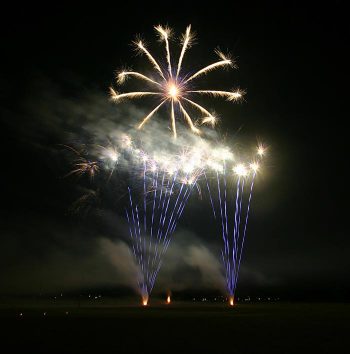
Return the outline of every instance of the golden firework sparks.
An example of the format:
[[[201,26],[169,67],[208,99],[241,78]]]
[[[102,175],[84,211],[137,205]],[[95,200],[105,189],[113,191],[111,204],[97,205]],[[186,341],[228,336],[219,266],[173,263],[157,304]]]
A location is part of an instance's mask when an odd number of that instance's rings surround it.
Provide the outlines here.
[[[99,172],[100,168],[97,161],[92,161],[84,157],[81,152],[80,152],[74,148],[68,145],[63,144],[62,146],[69,150],[73,152],[77,157],[74,162],[74,167],[72,171],[71,171],[67,174],[64,176],[67,177],[73,175],[81,176],[85,174],[86,174],[92,179],[93,179],[95,175]]]
[[[193,38],[191,31],[191,26],[188,26],[181,39],[182,47],[180,55],[177,62],[176,71],[173,67],[169,42],[173,34],[170,28],[159,25],[154,27],[161,41],[165,43],[167,70],[163,70],[158,62],[146,47],[145,43],[140,38],[133,42],[139,52],[147,57],[156,72],[158,79],[146,75],[132,70],[123,70],[117,74],[117,83],[120,85],[124,83],[128,77],[132,77],[143,81],[152,86],[155,90],[140,91],[120,93],[116,92],[113,88],[110,88],[110,94],[113,101],[119,102],[123,99],[136,99],[151,96],[159,97],[160,103],[148,114],[144,117],[138,127],[140,129],[148,122],[161,107],[165,103],[170,104],[170,117],[171,127],[175,139],[177,135],[176,124],[176,115],[181,114],[193,133],[199,134],[200,130],[190,115],[187,106],[198,111],[204,115],[200,120],[200,124],[209,124],[213,126],[217,123],[217,118],[205,108],[201,105],[189,98],[196,94],[224,98],[228,101],[236,101],[243,97],[244,92],[240,90],[225,91],[219,90],[193,90],[192,81],[216,69],[228,67],[235,67],[234,61],[227,55],[218,50],[215,51],[219,58],[218,61],[206,66],[189,76],[184,74],[181,78],[182,63],[187,50],[191,45]]]
[[[95,178],[93,177],[98,173],[100,168],[99,167],[97,162],[95,161],[90,161],[84,158],[81,158],[77,160],[77,161],[74,165],[74,169],[67,174],[66,177],[70,175],[75,174],[79,176],[83,176],[81,175],[86,174],[91,178]]]

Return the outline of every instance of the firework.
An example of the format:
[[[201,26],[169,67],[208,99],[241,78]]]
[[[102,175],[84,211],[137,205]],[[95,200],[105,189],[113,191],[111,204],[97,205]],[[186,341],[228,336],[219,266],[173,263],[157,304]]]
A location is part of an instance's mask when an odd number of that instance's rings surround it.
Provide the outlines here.
[[[127,100],[153,98],[158,101],[138,124],[137,128],[142,129],[160,110],[167,109],[174,138],[177,138],[177,121],[180,116],[195,135],[190,134],[191,140],[184,145],[181,139],[169,141],[163,137],[167,144],[157,144],[153,135],[146,148],[142,143],[119,131],[108,132],[108,136],[115,137],[106,145],[95,145],[92,152],[67,147],[74,155],[73,168],[67,175],[88,176],[92,183],[95,176],[107,172],[108,179],[96,178],[96,180],[110,183],[115,171],[123,168],[130,178],[123,179],[127,184],[125,213],[129,230],[131,251],[139,270],[138,283],[143,306],[147,306],[165,255],[177,226],[193,190],[197,189],[201,196],[200,182],[204,183],[208,193],[213,214],[220,227],[223,246],[221,254],[225,272],[229,304],[233,307],[245,239],[255,178],[260,168],[260,162],[266,152],[265,146],[259,145],[254,159],[244,163],[239,161],[228,147],[214,144],[200,136],[202,125],[215,126],[218,120],[216,114],[197,102],[196,97],[222,98],[229,102],[235,102],[243,98],[244,92],[238,88],[227,91],[196,87],[196,80],[215,70],[236,67],[234,60],[229,55],[216,50],[218,60],[198,70],[184,73],[182,68],[185,56],[193,41],[193,34],[189,25],[181,38],[181,49],[179,57],[173,58],[170,45],[174,35],[170,28],[159,25],[154,28],[165,47],[165,62],[159,62],[151,53],[142,39],[134,40],[135,48],[151,63],[154,71],[151,76],[129,69],[118,72],[116,77],[117,85],[123,85],[129,79],[135,79],[143,84],[139,91],[121,92],[110,86],[110,98],[117,103]],[[74,205],[75,210],[87,209],[99,196],[102,190],[99,188],[95,191],[89,189]],[[194,113],[198,114],[200,118],[192,119]],[[166,301],[169,305],[171,301],[170,293]],[[154,150],[159,145],[159,151]]]
[[[138,283],[143,305],[147,305],[165,254],[171,241],[172,236],[183,213],[192,191],[203,171],[203,157],[199,147],[186,148],[175,145],[175,152],[163,150],[157,151],[151,147],[146,151],[143,146],[136,142],[128,135],[119,133],[119,138],[108,142],[107,146],[90,144],[79,150],[69,146],[64,146],[70,151],[74,153],[73,170],[69,172],[67,176],[72,174],[93,176],[97,173],[101,173],[101,178],[94,182],[105,181],[107,186],[111,182],[111,178],[114,171],[123,169],[131,178],[123,179],[128,182],[125,214],[128,222],[132,253],[139,269]],[[79,211],[97,195],[97,191],[90,190],[74,203],[74,210]],[[107,173],[108,179],[103,179],[103,173]],[[87,156],[91,157],[93,161],[88,160]]]
[[[191,31],[191,26],[188,26],[181,40],[182,46],[180,56],[174,66],[170,50],[169,41],[173,35],[173,31],[169,28],[158,25],[154,27],[161,41],[165,43],[167,69],[164,70],[147,48],[144,42],[140,39],[136,40],[134,44],[139,53],[145,55],[155,70],[154,79],[142,73],[130,70],[126,70],[120,71],[117,75],[117,84],[122,85],[129,78],[134,78],[139,80],[151,87],[151,90],[145,90],[132,92],[120,93],[116,91],[111,87],[110,94],[113,101],[119,102],[125,99],[136,99],[151,96],[158,98],[159,102],[151,112],[144,117],[138,127],[140,129],[158,112],[160,108],[166,104],[170,107],[170,119],[172,131],[175,138],[177,137],[176,119],[178,115],[182,116],[194,134],[200,134],[199,125],[206,124],[215,125],[217,121],[215,115],[192,99],[192,96],[201,95],[224,98],[228,101],[237,101],[243,96],[244,92],[238,89],[230,91],[214,90],[202,89],[198,90],[194,90],[193,81],[214,70],[227,67],[235,67],[235,63],[230,57],[217,50],[215,52],[219,58],[219,60],[197,71],[193,75],[182,74],[182,65],[186,52],[191,45],[193,38]],[[190,111],[196,110],[203,115],[199,120],[194,121],[190,115]]]
[[[88,158],[84,157],[82,153],[70,146],[66,145],[61,145],[64,147],[75,154],[76,157],[73,162],[73,170],[66,174],[65,178],[66,177],[73,175],[81,176],[85,174],[89,176],[91,180],[92,179],[93,179],[95,175],[99,172],[100,168],[98,163],[97,161],[89,160]]]
[[[246,234],[255,177],[260,168],[260,161],[266,149],[260,145],[254,158],[248,163],[237,162],[237,158],[228,147],[216,147],[209,143],[201,141],[190,148],[185,148],[177,155],[168,154],[148,153],[139,149],[133,149],[133,154],[138,160],[139,171],[138,176],[142,176],[142,183],[136,183],[136,187],[128,189],[129,195],[129,205],[126,212],[134,255],[141,273],[140,290],[143,298],[149,298],[153,288],[165,254],[182,213],[194,187],[199,185],[199,181],[204,181],[209,193],[210,201],[215,217],[219,220],[223,242],[222,259],[225,271],[227,289],[229,296],[229,303],[233,305]],[[233,209],[234,215],[230,217]]]
[[[148,300],[152,291],[165,254],[169,246],[173,234],[193,189],[201,173],[202,167],[202,161],[198,160],[197,151],[187,151],[178,156],[174,156],[166,154],[153,156],[140,149],[132,149],[131,153],[136,160],[137,176],[142,176],[140,181],[137,177],[132,187],[128,186],[128,205],[125,212],[128,223],[133,255],[140,269],[139,287],[143,301]]]
[[[165,255],[177,226],[193,190],[203,183],[208,192],[213,213],[220,226],[223,245],[221,254],[225,272],[229,303],[233,305],[246,234],[255,177],[259,171],[262,158],[267,150],[259,144],[254,158],[245,163],[228,146],[218,146],[210,141],[194,137],[191,146],[183,146],[178,139],[175,144],[168,144],[166,149],[157,146],[154,142],[146,148],[128,135],[118,132],[119,138],[108,142],[107,146],[93,145],[90,152],[85,145],[83,149],[76,149],[66,146],[74,155],[73,169],[69,174],[94,176],[97,172],[109,174],[107,180],[109,184],[114,169],[124,169],[131,178],[123,179],[128,182],[125,213],[129,228],[130,248],[139,270],[138,283],[143,305],[147,306]],[[90,191],[77,201],[74,207],[78,211],[96,198],[98,192]]]
[[[234,298],[237,285],[247,228],[253,189],[255,178],[260,166],[259,161],[265,152],[264,146],[259,146],[257,150],[257,158],[248,164],[242,163],[236,163],[233,155],[226,149],[221,149],[213,150],[212,157],[206,162],[210,170],[205,173],[205,184],[208,191],[210,202],[213,212],[214,217],[218,222],[221,232],[221,236],[223,243],[223,247],[221,253],[226,279],[226,286],[229,297],[229,302],[230,306],[234,306]],[[207,175],[213,176],[209,184]]]
[[[85,174],[89,175],[90,178],[94,178],[94,177],[99,170],[99,167],[96,161],[90,161],[83,158],[81,158],[75,164],[75,169],[71,171],[68,175],[72,174],[76,174],[79,176]]]

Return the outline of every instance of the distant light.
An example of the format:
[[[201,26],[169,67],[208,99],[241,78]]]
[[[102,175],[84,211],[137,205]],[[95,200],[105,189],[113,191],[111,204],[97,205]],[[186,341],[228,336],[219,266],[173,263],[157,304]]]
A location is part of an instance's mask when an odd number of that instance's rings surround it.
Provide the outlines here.
[[[236,165],[233,169],[233,170],[238,176],[243,177],[241,176],[246,176],[248,172],[245,166],[243,165],[245,164],[240,164]]]
[[[230,306],[234,306],[234,296],[230,296],[229,299],[229,304]]]
[[[166,301],[167,304],[170,304],[171,303],[171,299],[170,295],[168,295]]]
[[[250,164],[250,168],[255,172],[257,172],[259,168],[259,164],[255,162]]]
[[[257,149],[257,153],[259,156],[263,156],[265,154],[265,150],[267,150],[261,145],[259,145]]]

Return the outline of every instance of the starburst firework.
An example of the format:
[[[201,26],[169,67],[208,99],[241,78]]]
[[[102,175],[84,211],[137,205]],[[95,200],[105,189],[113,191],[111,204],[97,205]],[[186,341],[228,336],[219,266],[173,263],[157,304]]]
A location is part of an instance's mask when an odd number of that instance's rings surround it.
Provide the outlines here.
[[[173,36],[171,28],[160,26],[154,27],[161,41],[165,43],[166,55],[167,69],[162,69],[160,65],[147,48],[144,42],[140,39],[134,41],[134,45],[141,54],[145,55],[152,65],[157,75],[157,79],[151,78],[144,74],[130,70],[120,71],[117,75],[117,83],[120,85],[124,83],[127,78],[132,77],[143,81],[154,88],[150,91],[137,91],[133,92],[119,93],[111,87],[110,92],[112,100],[119,102],[123,99],[135,99],[150,96],[158,97],[160,101],[154,109],[144,117],[138,127],[140,129],[149,121],[160,108],[166,104],[170,105],[170,120],[174,138],[177,136],[176,123],[176,117],[181,114],[193,133],[197,134],[201,133],[197,125],[208,124],[215,125],[217,121],[215,115],[199,104],[190,99],[193,95],[206,95],[224,98],[228,101],[236,101],[240,99],[244,92],[238,89],[230,91],[214,90],[193,90],[192,81],[216,69],[227,67],[235,67],[234,61],[227,55],[218,50],[215,51],[220,60],[204,67],[191,75],[181,75],[182,64],[186,51],[190,47],[193,37],[190,24],[187,28],[181,39],[182,47],[181,52],[175,67],[173,66],[169,44],[169,39]],[[191,118],[188,107],[200,112],[202,116],[198,124]]]

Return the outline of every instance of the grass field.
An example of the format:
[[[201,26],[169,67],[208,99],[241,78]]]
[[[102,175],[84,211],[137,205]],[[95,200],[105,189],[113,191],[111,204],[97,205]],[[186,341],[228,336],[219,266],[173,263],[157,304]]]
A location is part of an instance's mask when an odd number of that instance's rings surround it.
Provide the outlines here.
[[[281,353],[345,353],[350,351],[348,343],[350,334],[350,304],[257,303],[239,304],[230,309],[224,304],[174,302],[170,305],[164,305],[159,302],[145,308],[106,300],[97,304],[87,303],[77,303],[73,301],[26,303],[8,303],[0,305],[1,327],[1,348],[0,352],[5,354],[18,353],[116,353],[213,353]]]

